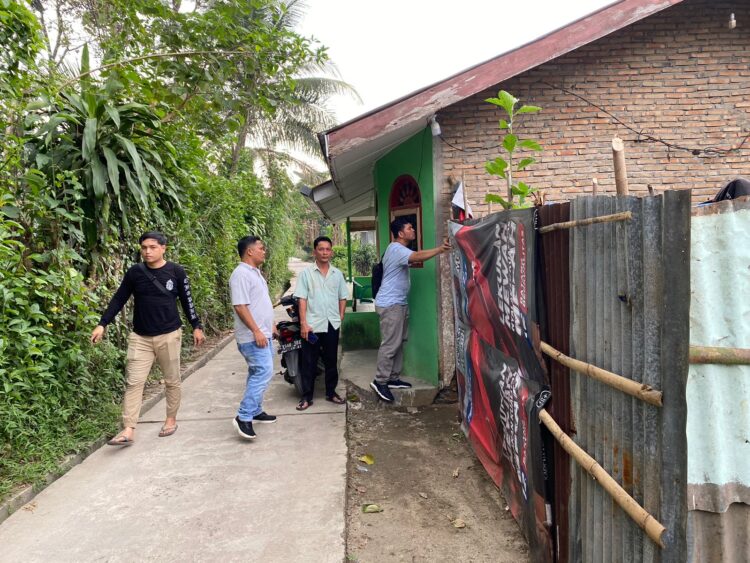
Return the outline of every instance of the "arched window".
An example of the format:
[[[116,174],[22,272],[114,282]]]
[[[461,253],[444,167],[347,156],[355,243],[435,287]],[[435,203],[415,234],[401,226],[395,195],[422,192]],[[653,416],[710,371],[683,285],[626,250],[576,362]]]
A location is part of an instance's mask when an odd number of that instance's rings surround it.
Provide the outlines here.
[[[417,182],[411,175],[402,175],[395,180],[392,187],[389,200],[389,221],[392,221],[398,217],[404,217],[410,221],[416,232],[416,238],[409,246],[413,251],[422,250],[422,216],[421,193]]]

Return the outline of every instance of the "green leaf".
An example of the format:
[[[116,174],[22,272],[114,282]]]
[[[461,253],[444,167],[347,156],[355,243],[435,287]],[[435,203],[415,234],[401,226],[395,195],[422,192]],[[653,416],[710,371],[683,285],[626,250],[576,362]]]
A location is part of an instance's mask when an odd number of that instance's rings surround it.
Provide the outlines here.
[[[35,160],[37,168],[42,169],[52,161],[51,157],[46,154],[42,153],[37,153]]]
[[[120,129],[121,124],[120,119],[119,113],[115,107],[108,105],[110,104],[105,104],[104,108],[107,113],[110,117],[114,123],[117,129]]]
[[[130,171],[129,167],[124,163],[120,162],[120,166],[125,174],[127,184],[129,188],[131,193],[139,204],[146,208],[147,202],[147,197],[145,193],[141,188],[137,182],[135,182]]]
[[[106,184],[107,180],[107,175],[104,166],[97,155],[94,155],[91,161],[93,187],[96,198],[101,199],[106,194],[107,190]]]
[[[119,173],[118,166],[120,162],[114,152],[108,147],[104,147],[103,151],[107,164],[107,170],[110,182],[112,186],[114,194],[118,197],[120,192]]]
[[[45,99],[41,99],[30,102],[26,107],[25,111],[32,111],[42,109],[49,105],[49,101]]]
[[[518,136],[511,134],[506,134],[503,140],[503,146],[510,154],[515,150],[518,140]]]
[[[519,143],[520,147],[531,150],[537,151],[541,151],[542,147],[535,141],[531,140],[524,140]]]
[[[149,184],[148,179],[145,173],[141,158],[135,145],[132,141],[118,134],[114,135],[120,144],[128,153],[135,169],[139,182],[140,183],[144,193],[148,191]]]
[[[99,110],[100,104],[98,100],[96,95],[92,92],[88,92],[84,94],[84,98],[86,105],[87,112],[89,117],[99,117]]]
[[[160,188],[164,189],[164,184],[160,173],[152,164],[145,160],[144,159],[144,164],[147,169],[158,184]]]
[[[55,131],[58,126],[67,120],[59,115],[55,115],[49,119],[49,121],[40,127],[36,134],[42,136],[50,132]]]
[[[509,123],[504,119],[500,119],[499,122],[499,128],[502,129],[508,129],[509,127]]]
[[[523,203],[524,199],[536,190],[532,188],[523,182],[519,182],[517,186],[513,186],[511,190],[514,195],[520,196],[521,200],[521,204]]]
[[[512,117],[513,113],[513,109],[515,105],[519,100],[513,96],[506,91],[502,90],[498,92],[498,97],[494,98],[486,99],[485,101],[501,107]]]
[[[528,105],[524,105],[516,111],[516,114],[535,113],[541,111],[542,108],[537,106]]]
[[[87,43],[84,43],[82,51],[81,62],[81,75],[90,71],[90,61],[88,45]]]
[[[13,219],[17,219],[20,215],[20,209],[17,207],[8,205],[6,206],[0,207],[0,212],[7,217]]]
[[[529,157],[521,160],[517,166],[517,170],[522,170],[537,161],[533,158]]]
[[[97,128],[98,120],[94,117],[86,118],[86,124],[84,130],[82,148],[82,156],[85,161],[91,160],[95,153]]]
[[[490,203],[498,203],[502,205],[505,209],[509,209],[512,205],[502,197],[495,194],[486,194],[485,198],[485,202]]]
[[[82,51],[81,60],[81,64],[80,75],[87,75],[80,78],[80,83],[82,92],[86,90],[90,87],[90,75],[87,74],[90,70],[90,61],[88,45],[87,43],[84,43]]]
[[[499,176],[505,179],[506,175],[506,169],[508,168],[508,164],[503,158],[497,157],[494,161],[490,161],[486,163],[485,167],[486,171],[490,174]]]

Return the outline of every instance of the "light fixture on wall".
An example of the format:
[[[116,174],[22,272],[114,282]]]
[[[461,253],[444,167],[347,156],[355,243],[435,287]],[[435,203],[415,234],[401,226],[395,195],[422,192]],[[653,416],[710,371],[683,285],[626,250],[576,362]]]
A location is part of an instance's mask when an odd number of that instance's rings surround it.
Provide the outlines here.
[[[730,29],[735,29],[736,25],[735,13],[731,13],[729,18],[728,27]]]
[[[442,132],[439,124],[436,119],[436,115],[433,115],[429,120],[431,132],[433,137],[435,137],[440,136]]]

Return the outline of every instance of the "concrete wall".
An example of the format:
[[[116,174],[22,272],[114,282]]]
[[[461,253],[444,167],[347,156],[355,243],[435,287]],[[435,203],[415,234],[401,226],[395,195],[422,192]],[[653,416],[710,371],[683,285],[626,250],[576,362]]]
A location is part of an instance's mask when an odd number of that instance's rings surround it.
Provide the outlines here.
[[[390,152],[376,163],[375,172],[378,213],[377,217],[379,248],[382,253],[390,241],[388,200],[394,181],[403,174],[409,174],[417,180],[422,198],[422,236],[423,248],[436,247],[435,216],[435,191],[432,162],[433,142],[429,129],[425,129]],[[409,298],[410,313],[409,324],[409,338],[404,351],[404,375],[415,377],[436,385],[439,380],[437,314],[438,308],[436,259],[425,261],[423,268],[410,269],[411,287]]]

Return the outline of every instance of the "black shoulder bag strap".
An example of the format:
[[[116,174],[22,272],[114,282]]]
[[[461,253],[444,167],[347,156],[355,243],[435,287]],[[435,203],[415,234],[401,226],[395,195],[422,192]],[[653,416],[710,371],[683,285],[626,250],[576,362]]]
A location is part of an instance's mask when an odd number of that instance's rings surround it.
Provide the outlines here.
[[[174,298],[174,295],[162,285],[156,277],[150,272],[149,272],[147,267],[142,261],[139,266],[143,272],[161,292],[173,298]]]

